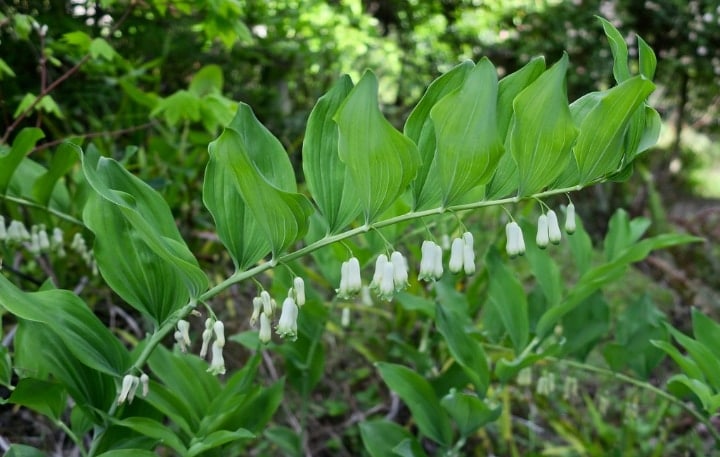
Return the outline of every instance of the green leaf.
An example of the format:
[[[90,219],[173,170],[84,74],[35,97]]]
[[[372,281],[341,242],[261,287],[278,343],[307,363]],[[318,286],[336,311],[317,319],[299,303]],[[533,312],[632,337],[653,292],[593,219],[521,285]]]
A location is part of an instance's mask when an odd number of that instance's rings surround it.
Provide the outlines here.
[[[440,99],[460,87],[470,71],[475,67],[471,61],[464,61],[432,82],[421,99],[412,111],[404,126],[404,134],[417,145],[421,158],[421,163],[415,179],[412,183],[412,189],[415,209],[423,209],[440,204],[442,197],[437,168],[436,139],[435,127],[430,117],[431,110]]]
[[[35,448],[30,446],[18,444],[12,444],[5,454],[3,454],[3,457],[46,457],[46,454]]]
[[[117,376],[124,372],[129,363],[129,355],[123,346],[104,324],[94,315],[81,299],[68,290],[50,290],[30,293],[22,291],[0,274],[0,306],[22,319],[43,323],[64,341],[75,358],[90,368],[112,375]]]
[[[639,61],[639,66],[640,74],[650,80],[654,79],[654,76],[657,64],[657,58],[652,48],[639,36],[637,38],[638,43]]]
[[[415,177],[420,164],[420,156],[417,148],[413,142],[392,127],[379,110],[377,97],[378,85],[375,75],[368,70],[352,90],[334,116],[339,128],[339,155],[350,171],[350,178],[363,209],[366,223],[373,221],[385,210],[394,204]]]
[[[102,38],[94,38],[90,44],[89,48],[89,52],[92,58],[96,60],[99,56],[108,61],[112,61],[116,54],[114,50],[107,41]]]
[[[277,425],[267,428],[263,434],[266,439],[276,446],[287,456],[299,456],[303,455],[301,439],[299,435],[292,429],[286,426]],[[361,422],[361,428],[363,423]]]
[[[82,53],[86,53],[90,46],[92,39],[89,35],[84,32],[80,31],[75,31],[63,34],[62,39],[70,45],[77,46]]]
[[[101,454],[97,457],[157,457],[156,453],[147,450],[141,449],[116,449]]]
[[[516,353],[520,353],[526,346],[529,338],[529,321],[526,295],[521,283],[503,262],[496,247],[490,247],[485,258],[487,269],[493,274],[489,275],[488,294],[488,304],[493,307],[500,317],[504,327],[508,333],[515,349]]]
[[[536,57],[520,69],[513,73],[502,78],[498,84],[498,101],[497,106],[498,130],[501,141],[505,144],[507,136],[513,117],[513,102],[517,95],[540,76],[545,70],[545,61],[543,57]],[[510,151],[506,150],[499,160],[495,173],[486,188],[486,197],[490,199],[501,198],[506,196],[517,190],[518,182],[518,172],[517,165]]]
[[[519,174],[518,194],[523,197],[538,192],[557,179],[570,161],[572,145],[577,135],[577,131],[573,124],[567,102],[566,85],[565,80],[569,58],[564,54],[562,59],[541,75],[527,87],[514,99],[513,106],[514,115],[505,146],[515,159]]]
[[[159,101],[150,114],[151,117],[155,117],[163,113],[165,121],[169,126],[174,127],[182,121],[198,121],[200,118],[200,99],[195,94],[185,90],[180,90],[169,96]]]
[[[701,241],[701,238],[678,234],[665,234],[643,240],[627,248],[612,261],[587,270],[570,290],[561,303],[545,312],[538,323],[536,330],[537,336],[544,336],[552,329],[562,316],[569,312],[600,288],[616,280],[624,274],[628,266],[645,258],[651,251],[681,244]]]
[[[113,424],[128,428],[145,436],[158,440],[160,443],[173,449],[181,455],[187,455],[188,451],[180,438],[169,428],[160,422],[146,417],[131,417],[121,420],[116,420]]]
[[[541,289],[548,305],[553,306],[559,303],[561,299],[563,289],[565,285],[558,266],[551,254],[549,249],[540,249],[535,242],[532,241],[526,244],[526,257],[530,266],[532,273]],[[524,233],[534,233],[535,227],[529,223],[522,226]]]
[[[427,457],[427,456],[419,442],[414,438],[407,438],[402,441],[396,446],[392,450],[393,454],[402,457]]]
[[[711,388],[706,384],[700,380],[696,379],[691,379],[684,375],[673,375],[667,382],[668,388],[671,392],[677,390],[677,385],[680,384],[686,388],[695,395],[701,403],[704,410],[711,415],[715,413],[720,406],[720,395],[713,395]]]
[[[446,415],[441,412],[441,405],[430,384],[421,376],[407,367],[389,363],[381,362],[376,364],[383,380],[407,405],[421,432],[434,441],[445,446],[452,445],[452,433],[450,421]]]
[[[18,134],[13,141],[12,146],[4,155],[0,155],[0,193],[7,194],[8,187],[13,174],[21,162],[34,147],[37,142],[45,136],[44,132],[38,128],[23,128]]]
[[[11,403],[27,407],[48,417],[54,421],[59,421],[67,403],[66,392],[63,386],[56,383],[30,378],[23,378],[18,383],[13,391],[7,401]],[[5,402],[0,398],[0,403]]]
[[[628,126],[634,114],[643,104],[648,95],[655,89],[654,83],[640,76],[636,76],[623,82],[617,86],[598,94],[588,95],[577,101],[573,105],[580,104],[582,108],[575,118],[581,119],[580,130],[574,150],[580,173],[580,183],[585,184],[590,183],[606,175],[616,172],[621,165],[621,160],[625,152],[623,147]]]
[[[393,422],[382,419],[360,422],[360,432],[364,447],[371,457],[394,457],[398,455],[393,452],[394,448],[407,439],[414,439],[412,435],[404,428]]]
[[[711,349],[701,342],[685,335],[668,324],[668,329],[672,335],[686,350],[688,354],[703,373],[704,377],[716,391],[720,390],[720,358],[716,357]]]
[[[354,193],[347,167],[340,159],[338,149],[339,128],[333,119],[339,107],[352,89],[352,81],[348,76],[344,76],[324,95],[318,100],[309,117],[302,150],[304,176],[311,194],[327,223],[329,233],[334,233],[344,228],[357,217],[360,211],[360,202]]]
[[[187,457],[193,457],[206,451],[229,443],[251,439],[255,437],[255,435],[247,430],[243,429],[240,429],[235,431],[223,430],[217,431],[208,435],[208,436],[197,438],[198,442],[193,443],[188,450]]]
[[[8,387],[12,385],[13,367],[11,358],[8,349],[3,346],[0,349],[0,386]]]
[[[607,261],[611,261],[616,258],[626,249],[639,240],[649,227],[651,223],[649,219],[641,217],[630,220],[627,212],[622,209],[617,209],[611,218],[608,225],[608,230],[604,242],[604,253]]]
[[[610,45],[614,61],[613,64],[613,74],[617,83],[619,84],[630,78],[630,72],[628,66],[628,52],[627,45],[624,38],[616,28],[608,21],[602,17],[596,16],[601,23]]]
[[[490,408],[479,398],[475,396],[457,392],[453,389],[449,394],[442,398],[441,403],[443,407],[454,420],[462,437],[468,437],[474,433],[481,427],[498,419],[502,411],[502,407]]]
[[[37,179],[33,185],[32,193],[35,201],[44,206],[49,206],[51,196],[56,185],[63,176],[70,171],[77,161],[78,157],[76,150],[71,146],[64,143],[59,146],[53,155],[47,172]]]
[[[16,76],[16,75],[12,69],[4,60],[0,58],[0,80],[2,80],[4,76],[5,75],[6,75],[12,78]]]
[[[203,97],[210,94],[221,93],[223,88],[224,79],[222,70],[220,66],[213,64],[204,66],[193,76],[188,89],[191,93],[198,97]]]
[[[83,172],[94,192],[89,198],[83,213],[84,222],[95,234],[94,254],[100,271],[107,282],[122,298],[137,309],[148,314],[158,322],[162,322],[168,315],[187,303],[189,297],[197,297],[207,286],[207,278],[181,237],[169,207],[162,197],[145,183],[125,170],[119,163],[112,159],[101,157],[95,148],[90,147],[82,160]]]
[[[704,314],[696,308],[692,308],[692,325],[694,337],[705,346],[712,350],[716,357],[720,358],[720,324]]]
[[[435,315],[437,328],[447,342],[450,352],[476,386],[477,394],[483,397],[488,388],[490,376],[487,358],[481,344],[469,335],[466,329],[472,325],[469,319],[453,309],[437,303]]]
[[[691,378],[704,381],[704,376],[701,369],[698,366],[692,359],[681,354],[679,350],[669,342],[658,340],[652,340],[651,343],[668,354],[673,360],[683,371],[686,374]]]
[[[230,180],[243,202],[242,210],[247,208],[256,221],[261,232],[269,242],[274,256],[278,255],[306,233],[308,226],[308,219],[313,211],[312,205],[303,195],[296,193],[294,175],[283,174],[289,165],[289,161],[278,141],[259,123],[248,106],[242,103],[232,124],[209,147],[211,159],[217,161],[217,166],[228,171]],[[229,231],[234,230],[234,237],[242,236],[242,226],[229,227],[227,220],[221,218],[222,213],[216,210],[219,205],[228,203],[209,199],[218,196],[216,192],[206,198],[206,205],[216,207],[214,216],[219,227],[222,226],[225,238],[233,236]],[[237,264],[249,263],[251,258],[236,257]],[[236,249],[239,245],[245,247],[237,241],[230,245]],[[251,233],[257,235],[257,229],[252,228]],[[209,176],[213,180],[218,174]],[[234,255],[245,253],[234,251]],[[284,159],[278,154],[282,151]],[[274,164],[272,158],[277,158]]]
[[[489,180],[503,151],[501,140],[498,134],[496,110],[497,102],[497,77],[495,68],[487,58],[483,58],[467,75],[460,87],[437,102],[430,112],[430,116],[435,128],[437,154],[436,156],[440,185],[443,192],[443,206],[454,204],[471,189]]]

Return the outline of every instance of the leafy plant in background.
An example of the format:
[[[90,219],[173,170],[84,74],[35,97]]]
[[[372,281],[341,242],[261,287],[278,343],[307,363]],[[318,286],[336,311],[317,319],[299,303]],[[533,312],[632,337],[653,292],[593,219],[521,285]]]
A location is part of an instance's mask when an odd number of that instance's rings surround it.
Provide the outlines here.
[[[37,128],[22,128],[1,156],[0,183],[9,216],[17,222],[27,209],[37,228],[23,232],[4,225],[7,253],[23,247],[61,259],[46,230],[58,220],[83,226],[93,235],[92,253],[86,249],[88,267],[96,269],[108,286],[147,322],[147,335],[138,341],[121,341],[78,296],[48,280],[33,291],[23,291],[4,276],[0,277],[0,306],[17,321],[13,350],[0,353],[0,381],[12,391],[6,402],[27,407],[46,416],[70,438],[83,456],[153,455],[157,451],[186,455],[238,455],[247,451],[283,403],[286,382],[301,394],[304,408],[322,373],[324,350],[320,341],[327,318],[326,297],[312,290],[313,283],[334,283],[343,299],[364,293],[362,271],[376,268],[370,287],[383,302],[393,299],[426,319],[427,338],[438,343],[439,363],[418,353],[413,367],[384,360],[376,364],[380,378],[408,407],[416,430],[383,418],[361,421],[361,443],[370,455],[460,455],[476,434],[509,412],[494,397],[523,370],[548,360],[583,359],[606,331],[597,319],[607,307],[601,292],[651,251],[697,240],[685,235],[663,235],[641,239],[648,224],[620,213],[612,220],[603,262],[590,263],[591,246],[568,201],[565,217],[578,275],[573,285],[566,286],[546,246],[561,239],[558,216],[545,201],[600,183],[629,177],[634,159],[657,141],[659,114],[647,104],[656,63],[652,49],[639,39],[639,75],[631,76],[625,42],[610,23],[601,21],[612,46],[616,86],[587,94],[568,106],[566,91],[567,55],[548,68],[541,57],[500,80],[490,60],[460,63],[430,84],[400,133],[385,119],[378,106],[378,79],[368,70],[356,83],[344,76],[317,103],[307,123],[302,162],[308,193],[302,193],[284,146],[257,119],[249,105],[238,103],[234,117],[227,112],[234,104],[220,94],[222,75],[213,66],[200,70],[188,88],[156,104],[153,112],[171,126],[202,119],[207,131],[226,123],[223,133],[211,143],[203,184],[203,202],[212,216],[216,233],[234,264],[236,272],[212,285],[178,228],[170,206],[152,187],[91,145],[84,151],[72,141],[59,146],[48,168],[26,157],[44,134]],[[691,354],[692,362],[673,351],[650,305],[636,328],[620,330],[602,352],[612,369],[630,368],[643,377],[658,363],[658,350],[645,343],[652,338],[688,371],[671,382],[691,388],[710,413],[715,393],[698,387],[713,370],[692,369],[708,361],[675,331],[669,330]],[[210,300],[235,284],[252,280],[258,285],[251,319],[260,330],[228,337],[253,349],[254,355],[222,384],[216,375],[225,373],[225,329]],[[505,212],[505,256],[494,241],[483,255],[481,305],[471,304],[462,281],[444,270],[471,278],[476,270],[475,237],[467,215],[471,210],[502,205]],[[265,386],[256,374],[274,323],[278,335],[298,340],[275,347],[286,358],[288,379]],[[295,455],[302,452],[303,440],[276,426],[266,434],[275,445]],[[76,34],[71,41],[95,58],[113,59],[113,53],[99,40]],[[525,254],[536,287],[528,293],[507,258]],[[183,352],[190,343],[190,325],[202,315],[202,358]],[[410,254],[424,240],[420,270],[427,284],[408,274]],[[519,215],[522,202],[537,202],[541,212],[537,226]],[[8,455],[44,455],[24,445],[12,445]],[[26,104],[18,115],[48,105],[41,96]],[[630,359],[617,348],[634,344],[643,359]],[[79,160],[82,174],[75,183],[62,182]],[[446,265],[442,235],[454,236]],[[177,343],[174,352],[162,346],[171,334]],[[275,279],[267,288],[258,278],[266,272]],[[303,260],[314,255],[317,271]],[[82,210],[82,223],[68,214]],[[642,330],[648,337],[631,341]]]

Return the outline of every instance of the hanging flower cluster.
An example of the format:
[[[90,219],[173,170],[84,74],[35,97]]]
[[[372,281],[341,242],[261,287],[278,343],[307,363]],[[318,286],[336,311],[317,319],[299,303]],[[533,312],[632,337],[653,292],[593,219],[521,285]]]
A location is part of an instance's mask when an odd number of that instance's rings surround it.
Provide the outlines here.
[[[293,286],[289,289],[287,297],[283,300],[280,316],[275,330],[278,335],[283,338],[289,338],[294,341],[297,337],[297,320],[300,308],[305,304],[306,298],[304,280],[298,276],[293,279]],[[263,290],[258,297],[253,298],[253,312],[250,319],[251,326],[255,326],[259,319],[259,340],[263,343],[268,343],[272,337],[272,318],[277,308],[277,304],[267,291]]]
[[[142,386],[142,396],[145,397],[149,394],[149,376],[143,372],[140,377],[128,374],[123,379],[118,397],[117,403],[121,404],[125,402],[131,403],[133,400],[139,386]]]

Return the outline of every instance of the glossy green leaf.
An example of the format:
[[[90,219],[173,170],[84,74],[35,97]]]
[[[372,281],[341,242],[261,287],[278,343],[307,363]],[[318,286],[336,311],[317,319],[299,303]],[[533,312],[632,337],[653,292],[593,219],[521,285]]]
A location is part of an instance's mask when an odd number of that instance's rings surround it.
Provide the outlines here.
[[[187,455],[188,451],[180,438],[169,428],[160,422],[146,417],[131,417],[120,420],[114,421],[114,424],[120,426],[128,428],[145,436],[155,439],[160,443],[173,449],[181,455]]]
[[[69,172],[79,159],[75,148],[67,144],[61,144],[54,153],[52,157],[47,171],[34,182],[32,192],[35,201],[41,205],[45,206],[49,205],[51,196],[59,180]]]
[[[163,114],[165,123],[171,126],[176,126],[182,121],[196,121],[200,120],[200,99],[195,94],[185,90],[179,90],[168,97],[160,100],[150,114],[151,118]]]
[[[368,70],[352,90],[334,116],[339,128],[339,156],[348,168],[355,192],[361,203],[366,223],[373,221],[385,210],[394,204],[415,177],[421,161],[417,147],[412,141],[393,128],[380,112],[377,99],[378,84],[375,75]]]
[[[129,355],[120,342],[101,321],[97,318],[77,295],[65,290],[50,290],[30,293],[22,291],[0,274],[0,306],[22,319],[43,323],[64,341],[73,356],[88,367],[108,374],[117,376],[124,372],[129,364]]]
[[[0,155],[0,193],[5,194],[7,193],[9,183],[16,169],[29,152],[34,148],[36,143],[45,136],[44,132],[38,128],[23,128],[17,135],[13,141],[12,146],[4,155]]]
[[[375,419],[377,420],[364,421],[360,423],[360,432],[364,447],[371,457],[395,457],[396,455],[393,451],[394,448],[407,439],[414,439],[410,433],[404,428],[393,422],[382,419]]]
[[[686,388],[696,396],[702,405],[703,409],[709,414],[714,414],[720,406],[720,395],[716,394],[713,394],[712,389],[705,383],[697,379],[691,379],[684,375],[673,375],[667,382],[668,388],[671,392],[677,390],[677,384],[680,384]]]
[[[7,401],[14,404],[24,406],[48,417],[54,421],[59,420],[67,404],[67,396],[64,387],[57,383],[30,378],[23,378],[18,382]]]
[[[392,450],[393,454],[400,457],[427,457],[427,455],[420,444],[417,439],[413,438],[407,438],[402,441],[396,446]]]
[[[657,59],[653,49],[649,46],[645,40],[638,36],[637,39],[638,43],[639,65],[640,74],[648,79],[652,80],[654,77],[657,64]]]
[[[213,64],[204,66],[194,74],[190,82],[188,91],[199,97],[222,92],[224,80],[222,70],[220,66]]]
[[[329,233],[334,233],[344,228],[360,214],[360,202],[354,192],[346,165],[340,159],[338,149],[339,128],[333,119],[338,109],[353,87],[352,81],[348,76],[344,76],[324,95],[318,100],[309,117],[302,149],[304,175],[310,192],[327,223]]]
[[[604,92],[582,98],[583,114],[574,115],[574,119],[582,119],[579,132],[574,150],[580,173],[580,183],[585,184],[590,183],[599,178],[617,171],[625,152],[623,147],[628,126],[636,110],[640,109],[646,98],[654,89],[654,84],[641,76],[636,76]]]
[[[711,349],[701,342],[686,335],[669,325],[668,329],[676,341],[684,348],[703,374],[705,379],[716,391],[720,390],[720,358],[716,357]]]
[[[630,220],[627,212],[622,209],[617,209],[611,218],[608,225],[608,231],[604,240],[604,253],[607,261],[612,261],[626,249],[640,239],[649,227],[651,222],[648,218],[641,217]]]
[[[430,116],[431,110],[439,100],[461,86],[474,65],[471,61],[464,61],[432,82],[421,99],[410,114],[404,126],[404,134],[417,145],[421,158],[421,163],[415,179],[412,183],[415,210],[440,205],[442,197],[442,193],[437,168],[437,153],[435,127]]]
[[[580,278],[576,284],[570,289],[561,303],[545,312],[538,323],[536,333],[540,336],[546,335],[564,315],[573,309],[600,288],[621,277],[625,272],[628,266],[645,258],[651,251],[681,244],[700,241],[700,238],[677,234],[665,234],[651,238],[645,239],[627,248],[612,261],[587,270]]]
[[[212,433],[207,436],[198,439],[188,450],[187,456],[192,457],[196,456],[204,452],[229,443],[247,440],[254,438],[256,436],[247,430],[243,429],[232,431],[222,430]]]
[[[673,360],[683,371],[688,376],[693,379],[704,380],[704,376],[701,369],[698,366],[692,359],[680,353],[680,352],[674,345],[669,342],[660,340],[652,340],[651,343],[658,348],[662,350],[670,356]]]
[[[477,394],[483,398],[488,388],[490,376],[487,357],[480,343],[468,334],[467,327],[472,325],[471,320],[454,309],[438,303],[435,314],[437,329],[443,336],[452,355],[462,367],[477,389]]]
[[[440,185],[443,192],[443,206],[455,203],[475,186],[486,183],[490,178],[503,151],[501,139],[498,134],[497,107],[497,76],[495,68],[487,58],[483,58],[467,75],[460,87],[437,102],[430,112],[430,117],[435,128],[437,154],[436,158]]]
[[[462,437],[468,437],[474,433],[481,427],[498,419],[502,411],[502,407],[491,408],[485,404],[482,399],[472,395],[462,393],[452,390],[449,394],[442,398],[441,405],[453,419],[459,430]]]
[[[98,156],[98,151],[90,147],[82,160],[85,177],[94,191],[88,200],[83,215],[85,223],[95,234],[94,252],[100,272],[112,288],[125,300],[137,309],[147,313],[158,322],[162,321],[172,312],[185,305],[190,297],[195,297],[207,287],[207,278],[180,235],[169,207],[162,197],[145,183],[128,172],[115,160]]]
[[[163,385],[150,380],[148,395],[142,399],[151,405],[167,417],[172,422],[188,435],[194,435],[198,420],[197,415],[193,415],[186,401],[177,394]]]
[[[92,40],[89,46],[88,50],[92,58],[96,60],[99,56],[108,61],[112,61],[116,54],[114,50],[106,40],[99,37]]]
[[[621,83],[630,78],[630,73],[628,65],[628,52],[627,45],[624,38],[616,28],[608,21],[602,17],[596,16],[601,23],[610,45],[614,61],[613,64],[613,74],[617,83]]]
[[[566,85],[565,81],[568,63],[568,55],[564,54],[561,60],[537,78],[516,97],[513,103],[514,117],[504,146],[513,156],[517,165],[519,175],[518,194],[524,196],[536,193],[555,181],[568,164],[571,156],[571,148],[577,135],[577,130],[573,124],[567,102]]]
[[[383,380],[388,386],[392,390],[403,400],[410,410],[414,420],[423,434],[438,443],[448,447],[452,441],[452,431],[449,419],[442,411],[440,403],[431,386],[423,377],[409,368],[399,365],[381,362],[376,364]]]
[[[488,296],[488,304],[493,307],[500,317],[504,327],[510,337],[517,354],[521,352],[527,344],[529,336],[529,323],[527,299],[524,289],[514,273],[503,262],[496,247],[490,247],[485,258],[487,269],[493,273],[489,275]]]
[[[240,195],[245,205],[257,222],[270,244],[273,256],[277,256],[307,232],[309,218],[313,211],[312,206],[305,196],[291,191],[287,191],[275,185],[273,177],[277,178],[278,174],[268,176],[264,174],[259,162],[253,159],[261,152],[261,143],[252,143],[253,131],[237,130],[229,126],[216,141],[210,144],[210,154],[213,160],[217,160],[218,166],[230,171],[235,189]],[[280,183],[287,188],[295,188],[295,178],[288,180],[286,176]],[[239,227],[235,227],[238,236],[242,235]],[[241,105],[240,110],[249,110],[246,105]],[[282,168],[280,163],[277,168]],[[216,223],[221,222],[216,218]]]
[[[497,105],[498,131],[501,141],[505,144],[507,134],[510,128],[513,115],[513,102],[516,96],[543,73],[545,69],[545,61],[543,57],[536,57],[520,69],[513,73],[502,78],[498,84],[498,101]],[[498,163],[495,173],[486,188],[486,198],[493,199],[505,197],[517,190],[518,182],[518,170],[515,160],[509,151],[505,150]]]
[[[716,321],[704,314],[696,308],[692,308],[692,322],[693,334],[696,339],[708,348],[713,351],[716,357],[720,359],[720,325]]]
[[[0,386],[4,386],[7,387],[11,386],[12,379],[13,373],[13,367],[11,358],[8,349],[3,346],[0,349]]]

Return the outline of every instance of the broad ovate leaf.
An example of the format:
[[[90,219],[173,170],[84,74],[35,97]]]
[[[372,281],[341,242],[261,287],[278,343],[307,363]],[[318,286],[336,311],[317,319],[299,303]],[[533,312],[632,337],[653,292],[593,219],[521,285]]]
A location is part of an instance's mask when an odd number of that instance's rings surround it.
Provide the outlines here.
[[[566,167],[571,157],[571,148],[577,135],[577,130],[573,124],[567,101],[565,76],[567,71],[568,59],[565,53],[560,61],[541,75],[518,95],[513,102],[514,115],[506,141],[505,147],[513,156],[517,164],[519,177],[518,192],[520,196],[531,195],[540,191],[555,180]]]
[[[216,162],[216,170],[223,174],[222,178],[239,196],[230,198],[236,209],[249,212],[257,223],[257,227],[251,227],[251,234],[264,236],[270,246],[273,256],[277,256],[307,232],[308,220],[314,209],[306,197],[295,192],[296,184],[292,168],[281,144],[255,117],[248,105],[240,104],[236,117],[216,141],[211,143],[209,148],[211,160]],[[218,209],[228,203],[217,199],[218,195],[229,195],[232,191],[217,192],[217,185],[211,184],[216,191],[211,195],[205,197],[206,203],[213,213],[218,227],[223,226],[223,242],[236,248],[234,255],[245,254],[245,250],[238,252],[237,247],[252,250],[252,246],[236,239],[231,243],[225,242],[233,237],[243,237],[245,228],[241,225],[232,227],[231,223],[240,221],[239,216],[228,215],[228,210]],[[258,251],[252,256],[236,257],[236,262],[241,265],[257,260]],[[211,175],[206,174],[206,179],[214,179],[219,174]],[[243,213],[242,223],[247,221],[247,215]]]
[[[489,180],[503,151],[501,139],[498,133],[496,112],[498,84],[496,70],[488,58],[483,58],[468,74],[459,88],[441,99],[432,109],[430,115],[435,128],[437,153],[436,157],[440,184],[443,194],[443,206],[455,203],[471,189]]]
[[[338,151],[338,127],[333,118],[339,107],[353,88],[352,80],[347,76],[343,76],[329,91],[318,100],[309,117],[303,144],[303,171],[310,193],[327,222],[329,234],[345,228],[360,213],[360,202],[356,195],[350,179],[347,167],[340,159]]]
[[[476,66],[470,61],[464,61],[432,82],[423,96],[411,113],[404,126],[404,132],[407,137],[414,141],[418,148],[421,158],[421,164],[416,177],[412,184],[412,188],[415,209],[421,209],[440,204],[442,199],[442,191],[439,180],[437,166],[437,158],[436,135],[435,128],[430,116],[432,109],[439,100],[460,87],[470,71]]]
[[[334,116],[339,128],[339,155],[350,171],[351,182],[360,201],[366,222],[371,222],[392,205],[405,190],[416,175],[421,162],[417,146],[408,138],[396,130],[383,116],[379,108],[377,96],[378,88],[377,78],[372,72],[366,71]]]
[[[95,148],[90,147],[82,160],[84,174],[93,191],[89,197],[83,213],[83,219],[90,230],[95,233],[94,253],[100,272],[111,287],[125,300],[137,309],[148,314],[157,322],[161,322],[172,312],[183,306],[192,297],[198,296],[207,286],[207,278],[180,235],[169,207],[160,195],[144,182],[131,174],[113,159],[101,157]]]
[[[573,116],[579,123],[580,130],[574,149],[574,154],[578,164],[581,184],[587,184],[614,172],[620,167],[625,150],[625,139],[631,119],[639,108],[644,113],[644,101],[654,89],[654,83],[641,76],[637,76],[626,80],[613,88],[603,92],[589,94],[573,103]],[[639,145],[638,139],[634,144]]]

